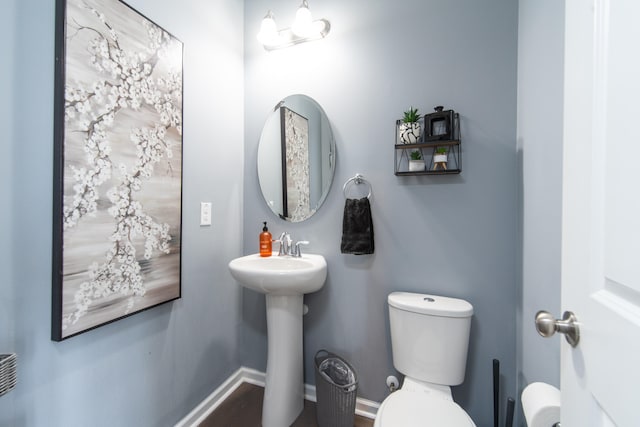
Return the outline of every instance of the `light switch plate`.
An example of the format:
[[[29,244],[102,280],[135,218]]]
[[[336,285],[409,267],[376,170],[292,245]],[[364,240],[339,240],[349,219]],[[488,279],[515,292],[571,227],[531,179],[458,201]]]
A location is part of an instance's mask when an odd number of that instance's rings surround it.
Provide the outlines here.
[[[200,225],[203,226],[210,226],[212,223],[211,217],[212,213],[212,206],[211,202],[201,202],[200,219]]]

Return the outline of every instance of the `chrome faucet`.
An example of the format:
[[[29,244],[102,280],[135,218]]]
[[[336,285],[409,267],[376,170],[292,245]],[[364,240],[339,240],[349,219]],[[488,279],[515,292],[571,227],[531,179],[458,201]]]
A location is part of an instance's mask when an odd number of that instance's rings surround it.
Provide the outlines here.
[[[290,234],[287,232],[283,232],[278,239],[273,241],[280,243],[280,246],[278,256],[284,256],[301,257],[302,255],[300,247],[302,245],[308,245],[310,241],[299,241],[292,245],[292,240]]]
[[[280,245],[278,256],[292,255],[292,240],[289,233],[285,232],[283,232],[277,241],[281,244]]]

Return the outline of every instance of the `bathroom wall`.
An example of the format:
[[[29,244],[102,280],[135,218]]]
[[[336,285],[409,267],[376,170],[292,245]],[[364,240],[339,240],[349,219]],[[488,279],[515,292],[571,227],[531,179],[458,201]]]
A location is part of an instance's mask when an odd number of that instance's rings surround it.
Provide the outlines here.
[[[13,145],[6,141],[13,141],[15,128],[4,124],[11,122],[13,114],[11,101],[14,97],[13,86],[14,70],[7,65],[8,60],[4,59],[0,64],[0,118],[0,126],[4,132],[4,141],[0,145],[0,194],[4,200],[3,207],[0,212],[0,354],[8,353],[15,348],[14,327],[13,287],[8,285],[12,282],[14,272],[12,258],[12,241],[13,233],[11,226],[13,215],[12,209],[7,204],[7,200],[11,200],[13,192],[11,183],[14,172],[12,159],[13,155]],[[0,58],[14,58],[16,49],[15,42],[16,25],[13,20],[4,18],[15,16],[16,2],[10,2],[4,6],[4,14],[1,19],[0,32],[0,39],[5,41],[0,44]],[[6,394],[0,398],[0,413],[13,411],[13,394]],[[4,415],[0,415],[0,423],[2,420]]]
[[[182,299],[124,319],[60,343],[50,341],[53,127],[54,2],[47,0],[5,0],[0,20],[2,62],[0,66],[0,127],[4,130],[0,149],[0,195],[4,205],[0,215],[0,353],[17,352],[19,359],[18,388],[0,398],[0,426],[171,426],[188,413],[239,367],[240,291],[227,272],[226,263],[242,252],[242,243],[243,123],[242,3],[234,0],[163,2],[131,0],[130,4],[184,42],[184,142]],[[213,227],[199,227],[199,201],[213,201]]]
[[[516,308],[520,295],[518,219],[518,174],[516,144],[517,2],[506,0],[472,0],[379,2],[326,0],[309,3],[314,16],[329,18],[333,29],[325,40],[267,53],[254,39],[263,16],[271,8],[281,29],[291,24],[298,4],[282,0],[256,0],[245,4],[245,184],[244,253],[256,253],[261,222],[267,220],[274,236],[287,229],[295,239],[310,240],[309,251],[324,254],[330,267],[325,288],[304,298],[311,311],[305,318],[305,382],[313,384],[313,354],[324,347],[351,360],[360,377],[359,396],[380,402],[387,394],[385,377],[397,373],[392,366],[386,299],[390,291],[403,290],[467,298],[475,307],[465,384],[453,388],[454,396],[480,426],[492,424],[492,358],[502,361],[502,403],[516,392]],[[282,222],[267,209],[260,193],[255,167],[258,140],[266,117],[280,98],[299,92],[315,98],[324,108],[333,125],[338,149],[337,167],[333,186],[323,208],[309,221],[294,224]],[[395,177],[394,172],[394,123],[410,105],[428,113],[436,104],[455,109],[462,116],[463,172],[456,176]],[[361,172],[373,187],[372,204],[376,243],[374,256],[341,255],[340,250],[344,181]],[[242,364],[261,370],[266,369],[266,337],[264,297],[245,289],[243,296]]]
[[[562,185],[563,79],[564,3],[553,0],[519,0],[518,107],[518,154],[520,170],[520,203],[522,226],[522,294],[519,306],[518,364],[519,392],[530,382],[543,381],[559,387],[560,346],[561,341],[557,336],[545,340],[537,334],[533,321],[537,311],[544,309],[560,317],[561,206],[562,202]]]

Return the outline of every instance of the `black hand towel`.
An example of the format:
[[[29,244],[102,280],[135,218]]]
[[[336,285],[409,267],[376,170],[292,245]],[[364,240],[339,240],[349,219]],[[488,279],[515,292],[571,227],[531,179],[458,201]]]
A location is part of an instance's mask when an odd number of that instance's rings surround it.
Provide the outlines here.
[[[341,244],[341,252],[347,254],[353,254],[357,255],[370,254],[374,253],[374,235],[370,204],[369,199],[367,197],[359,199],[346,199],[343,218],[343,232]]]

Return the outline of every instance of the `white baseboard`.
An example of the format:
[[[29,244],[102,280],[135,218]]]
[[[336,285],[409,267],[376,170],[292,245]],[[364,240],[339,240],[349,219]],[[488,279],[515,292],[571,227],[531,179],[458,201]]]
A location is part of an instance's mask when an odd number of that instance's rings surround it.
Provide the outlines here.
[[[246,382],[264,387],[265,374],[249,368],[241,367],[226,380],[185,417],[174,426],[177,427],[196,427],[201,423],[227,398],[244,382]]]
[[[264,387],[266,377],[265,373],[250,368],[242,367],[235,372],[221,385],[207,397],[185,417],[174,426],[177,427],[196,427],[201,423],[227,398],[244,382]],[[356,400],[356,406],[355,413],[360,416],[374,419],[380,404],[376,402],[358,397]],[[305,399],[311,401],[316,402],[316,387],[305,383],[304,387]]]

